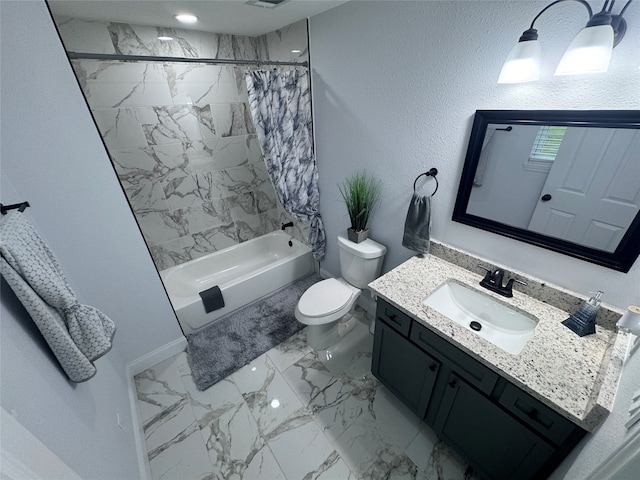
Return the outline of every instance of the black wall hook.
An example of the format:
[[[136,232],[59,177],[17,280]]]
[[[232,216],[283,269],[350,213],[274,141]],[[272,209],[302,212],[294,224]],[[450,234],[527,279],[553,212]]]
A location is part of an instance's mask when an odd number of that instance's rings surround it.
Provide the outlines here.
[[[414,193],[415,191],[417,182],[420,177],[425,176],[429,177],[429,176],[433,177],[436,183],[435,189],[431,195],[432,196],[434,196],[437,191],[439,186],[438,181],[436,175],[438,174],[438,170],[435,168],[431,168],[429,171],[422,173],[416,177],[416,178],[413,185]]]
[[[4,205],[0,203],[0,212],[2,215],[6,215],[8,210],[17,209],[22,213],[26,208],[30,206],[29,202],[24,202],[15,204],[8,205]]]

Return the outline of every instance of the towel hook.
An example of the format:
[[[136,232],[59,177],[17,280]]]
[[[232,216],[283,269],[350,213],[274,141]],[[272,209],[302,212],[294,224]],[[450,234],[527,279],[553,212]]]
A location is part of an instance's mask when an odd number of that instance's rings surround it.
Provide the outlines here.
[[[431,168],[429,171],[422,173],[415,179],[413,187],[415,193],[416,188],[416,184],[419,178],[423,176],[427,176],[427,177],[431,176],[435,180],[436,184],[435,188],[431,196],[434,196],[437,191],[439,186],[438,181],[436,176],[438,172],[439,171],[435,168]]]

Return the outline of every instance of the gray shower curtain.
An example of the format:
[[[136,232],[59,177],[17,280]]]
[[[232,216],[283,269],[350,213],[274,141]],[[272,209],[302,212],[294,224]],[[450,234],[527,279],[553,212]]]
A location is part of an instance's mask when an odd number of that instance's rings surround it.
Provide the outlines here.
[[[274,69],[269,71],[261,70],[247,72],[246,77],[251,113],[267,169],[280,201],[286,212],[297,221],[310,221],[309,242],[312,247],[314,258],[319,261],[324,257],[326,240],[323,223],[319,211],[318,175],[312,147],[312,126],[308,72],[298,70],[282,71]]]

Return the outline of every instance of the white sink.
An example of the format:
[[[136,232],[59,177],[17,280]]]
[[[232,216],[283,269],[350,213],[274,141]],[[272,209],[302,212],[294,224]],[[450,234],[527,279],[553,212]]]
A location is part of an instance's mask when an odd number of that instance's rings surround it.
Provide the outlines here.
[[[516,355],[520,353],[527,342],[533,335],[538,319],[533,316],[499,302],[487,295],[452,280],[450,280],[437,289],[423,301],[424,305],[433,309],[509,353]]]

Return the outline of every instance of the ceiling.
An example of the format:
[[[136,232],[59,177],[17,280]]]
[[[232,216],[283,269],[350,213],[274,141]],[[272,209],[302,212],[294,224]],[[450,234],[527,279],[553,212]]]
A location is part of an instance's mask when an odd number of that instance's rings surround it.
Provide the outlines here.
[[[183,1],[127,0],[47,0],[54,18],[61,16],[172,28],[179,28],[238,35],[255,36],[268,33],[300,20],[320,13],[345,3],[349,0],[287,0],[274,8],[267,8],[249,5],[246,0],[215,0]],[[198,22],[192,25],[181,24],[173,16],[179,13],[190,13],[198,17]]]

